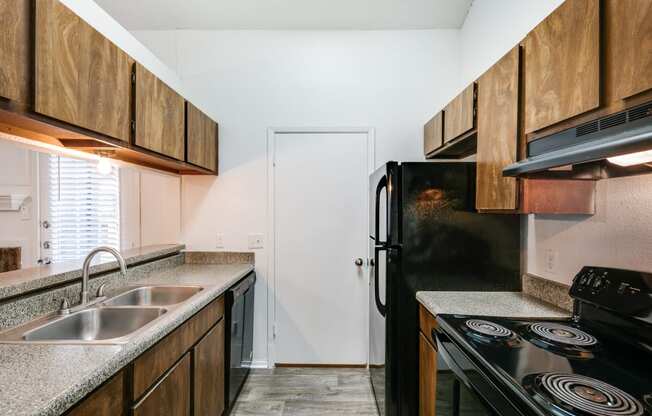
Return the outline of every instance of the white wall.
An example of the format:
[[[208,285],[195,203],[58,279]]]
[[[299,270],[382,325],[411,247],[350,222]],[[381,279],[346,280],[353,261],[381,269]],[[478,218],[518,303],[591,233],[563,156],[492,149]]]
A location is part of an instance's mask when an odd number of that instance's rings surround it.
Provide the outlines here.
[[[266,131],[270,127],[321,127],[366,126],[376,128],[376,166],[388,160],[422,160],[422,125],[457,91],[459,62],[458,30],[426,30],[422,31],[209,31],[133,32],[140,40],[179,73],[186,93],[201,108],[220,122],[220,176],[216,178],[187,176],[182,179],[182,236],[189,249],[216,250],[216,233],[224,233],[225,250],[247,250],[247,233],[266,233],[267,217]],[[255,360],[263,362],[267,360],[266,250],[256,250],[256,267],[259,277],[256,297]]]
[[[35,153],[25,148],[17,146],[11,142],[0,139],[0,195],[18,194],[28,196],[24,203],[24,210],[19,212],[5,211],[0,211],[0,247],[21,247],[21,267],[35,266],[39,248],[37,239],[38,227],[38,191],[37,158]]]
[[[177,175],[132,167],[120,166],[120,177],[121,248],[126,249],[143,246],[163,244],[175,244],[181,241],[181,177]]]
[[[549,279],[568,284],[583,265],[593,265],[630,268],[652,272],[652,257],[650,253],[652,246],[652,175],[599,181],[597,187],[597,213],[593,216],[550,216],[530,215],[527,219],[527,272]],[[460,34],[462,87],[475,79],[515,45],[539,22],[563,2],[562,0],[475,0]],[[552,259],[552,267],[548,266],[548,259]]]
[[[460,33],[461,67],[460,87],[464,87],[476,79],[521,40],[541,21],[565,0],[474,0]]]

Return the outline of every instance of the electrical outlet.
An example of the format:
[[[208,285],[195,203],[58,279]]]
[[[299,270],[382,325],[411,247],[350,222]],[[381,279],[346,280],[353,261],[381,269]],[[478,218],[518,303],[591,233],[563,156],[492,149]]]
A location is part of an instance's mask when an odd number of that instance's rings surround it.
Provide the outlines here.
[[[558,263],[558,258],[559,256],[558,251],[551,249],[546,249],[545,254],[545,268],[547,272],[551,273],[555,273],[557,269]]]
[[[249,234],[248,237],[248,245],[249,249],[260,249],[264,248],[264,235],[262,234]]]
[[[216,236],[216,248],[221,249],[225,248],[224,239],[224,234],[220,233],[217,233]]]

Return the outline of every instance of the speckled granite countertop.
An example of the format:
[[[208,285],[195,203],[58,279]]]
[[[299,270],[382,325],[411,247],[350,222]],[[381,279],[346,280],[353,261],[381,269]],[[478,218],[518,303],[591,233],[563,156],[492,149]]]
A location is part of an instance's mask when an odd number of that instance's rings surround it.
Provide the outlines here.
[[[454,314],[533,318],[547,318],[568,317],[570,313],[538,299],[520,292],[474,292],[420,291],[416,296],[419,302],[427,308],[433,315],[442,314]]]
[[[3,273],[0,282],[0,300],[19,295],[32,291],[50,287],[73,281],[82,277],[83,258],[79,260],[27,268]],[[120,251],[128,266],[179,252],[184,249],[186,245],[171,244],[167,245],[154,245]],[[91,266],[90,271],[91,275],[118,268],[118,263],[114,261],[99,261]]]
[[[0,344],[0,413],[5,416],[32,415],[59,415],[88,394],[151,346],[225,291],[254,268],[251,264],[215,265],[189,265],[185,264],[159,273],[136,283],[187,284],[201,284],[206,288],[191,298],[182,306],[166,313],[151,327],[125,345],[18,345]]]

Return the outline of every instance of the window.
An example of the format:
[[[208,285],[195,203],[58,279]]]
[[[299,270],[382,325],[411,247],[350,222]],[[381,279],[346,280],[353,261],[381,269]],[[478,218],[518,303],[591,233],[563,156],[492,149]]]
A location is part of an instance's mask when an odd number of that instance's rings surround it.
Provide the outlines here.
[[[84,258],[92,248],[103,245],[119,248],[120,241],[119,182],[118,167],[112,166],[110,173],[105,175],[98,173],[95,162],[74,159],[48,154],[46,178],[48,182],[47,191],[47,206],[46,210],[48,226],[44,231],[49,246],[48,255],[52,263]]]

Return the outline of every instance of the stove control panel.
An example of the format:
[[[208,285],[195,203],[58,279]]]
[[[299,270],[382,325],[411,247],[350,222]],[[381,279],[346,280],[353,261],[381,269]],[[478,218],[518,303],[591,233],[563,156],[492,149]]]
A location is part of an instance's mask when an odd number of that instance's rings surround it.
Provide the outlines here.
[[[652,322],[652,274],[642,272],[619,269],[586,266],[575,277],[569,294],[575,299],[582,301],[629,316],[643,318],[648,321]]]

